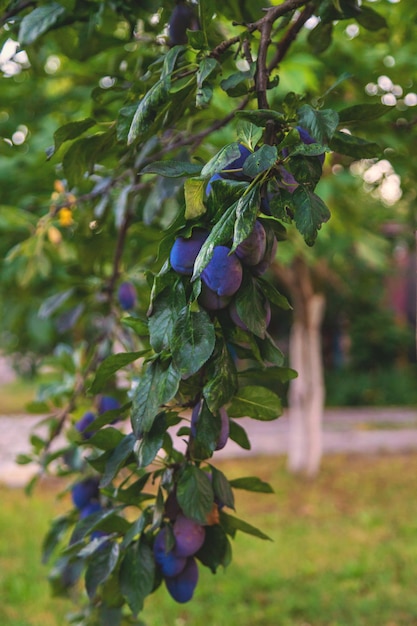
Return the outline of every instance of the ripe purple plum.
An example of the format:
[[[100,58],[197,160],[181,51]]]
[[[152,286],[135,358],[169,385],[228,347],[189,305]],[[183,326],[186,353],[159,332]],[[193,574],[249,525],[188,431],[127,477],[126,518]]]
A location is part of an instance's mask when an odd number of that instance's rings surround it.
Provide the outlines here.
[[[205,285],[219,296],[232,296],[239,288],[241,284],[243,275],[242,268],[239,258],[234,253],[230,254],[230,249],[225,246],[216,246],[211,259],[203,271],[201,275],[202,280]]]
[[[199,28],[198,20],[192,6],[188,5],[183,1],[179,0],[173,10],[168,25],[169,43],[171,46],[187,44],[188,40],[187,35],[187,30],[198,30]]]
[[[180,514],[175,521],[173,525],[173,529],[175,540],[175,545],[174,552],[177,557],[188,557],[193,555],[200,549],[204,542],[205,538],[205,528],[197,522],[189,518],[182,514]]]
[[[112,410],[119,409],[121,405],[119,401],[114,397],[105,395],[100,397],[98,404],[98,412],[100,416],[107,411]]]
[[[223,180],[223,177],[218,173],[216,173],[210,178],[206,187],[206,191],[205,192],[207,197],[209,195],[212,189],[212,183],[217,180]]]
[[[97,513],[102,511],[103,510],[101,504],[98,502],[91,502],[86,506],[81,509],[80,514],[80,519],[84,519],[89,516]]]
[[[212,311],[220,310],[227,307],[231,300],[231,296],[220,296],[206,285],[202,282],[201,292],[198,299],[199,303],[206,309]]]
[[[301,141],[306,145],[311,145],[309,144],[317,143],[316,139],[315,139],[309,134],[307,130],[300,126],[296,126],[297,131],[298,130],[300,137]],[[325,157],[325,153],[318,155],[318,159],[320,160],[321,164],[323,164]]]
[[[259,264],[265,255],[266,247],[266,233],[262,223],[258,220],[256,220],[252,231],[248,237],[237,246],[235,253],[243,264],[249,266],[255,266]]]
[[[174,600],[179,603],[185,603],[192,599],[198,580],[198,568],[196,560],[192,557],[187,559],[184,569],[176,576],[165,578],[165,583],[168,591]]]
[[[250,156],[252,153],[247,147],[240,143],[239,143],[238,147],[239,147],[240,156],[235,159],[228,164],[224,169],[225,173],[232,172],[230,173],[236,174],[236,170],[241,170],[248,156]]]
[[[75,429],[81,434],[83,439],[86,440],[90,439],[94,433],[93,431],[85,432],[86,429],[94,422],[96,418],[96,414],[90,411],[84,414],[74,425]]]
[[[159,566],[162,574],[169,577],[176,576],[183,570],[186,564],[186,557],[180,557],[175,554],[173,550],[166,550],[167,530],[164,526],[155,538],[153,549],[156,562]]]
[[[277,249],[277,240],[273,231],[270,227],[266,229],[266,248],[264,256],[260,263],[256,265],[251,267],[252,273],[256,276],[260,276],[265,273],[271,264],[275,257]]]
[[[192,275],[193,271],[194,263],[201,248],[209,233],[203,229],[196,228],[194,229],[190,238],[178,237],[171,248],[170,257],[170,262],[173,269],[178,273],[184,275]]]
[[[75,506],[80,510],[84,509],[88,505],[93,501],[98,499],[99,495],[99,479],[91,477],[84,480],[75,484],[72,488],[71,492],[72,500]]]
[[[137,294],[135,286],[131,282],[127,282],[127,281],[120,284],[118,291],[118,299],[120,305],[123,310],[128,311],[135,307],[136,303]]]
[[[223,406],[219,411],[221,420],[221,428],[220,432],[215,449],[220,450],[224,448],[229,438],[230,426],[229,418],[226,410]]]

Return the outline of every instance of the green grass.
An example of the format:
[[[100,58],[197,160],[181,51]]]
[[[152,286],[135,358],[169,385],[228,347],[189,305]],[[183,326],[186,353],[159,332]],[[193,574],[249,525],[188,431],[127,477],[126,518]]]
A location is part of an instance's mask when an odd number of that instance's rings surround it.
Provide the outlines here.
[[[25,413],[25,406],[35,398],[38,385],[38,382],[19,379],[15,381],[4,385],[0,385],[0,415],[8,415]]]
[[[220,465],[229,478],[257,474],[271,482],[275,489],[275,495],[237,493],[237,514],[273,537],[273,542],[265,542],[239,533],[233,543],[233,561],[226,572],[220,571],[215,575],[200,566],[200,580],[193,600],[185,605],[175,604],[162,586],[146,603],[143,618],[149,626],[417,626],[417,497],[417,455],[371,457],[345,456],[326,458],[319,478],[312,483],[286,475],[283,459],[266,458],[224,462]],[[0,626],[63,626],[64,616],[72,607],[70,602],[49,598],[45,569],[39,562],[39,546],[49,518],[60,512],[65,503],[54,502],[55,489],[42,487],[28,500],[20,490],[0,489],[2,504],[0,513]]]

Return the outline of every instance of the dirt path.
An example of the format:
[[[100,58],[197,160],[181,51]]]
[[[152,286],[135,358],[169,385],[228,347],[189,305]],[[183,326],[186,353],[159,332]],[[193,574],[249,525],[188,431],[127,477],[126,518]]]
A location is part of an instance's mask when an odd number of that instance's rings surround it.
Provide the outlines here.
[[[417,408],[340,408],[326,410],[324,421],[323,440],[324,454],[345,453],[371,454],[408,452],[417,451]],[[20,466],[15,463],[16,455],[30,451],[29,436],[41,420],[40,416],[0,416],[0,481],[11,486],[23,486],[36,470],[36,466],[28,465]],[[288,438],[288,417],[285,415],[278,420],[271,422],[262,422],[244,418],[238,421],[247,432],[253,448],[249,452],[242,449],[233,442],[229,442],[223,451],[217,453],[219,457],[240,457],[248,454],[283,455],[287,454]],[[39,434],[43,431],[37,428],[35,433]],[[58,441],[55,445],[60,445],[63,441]]]

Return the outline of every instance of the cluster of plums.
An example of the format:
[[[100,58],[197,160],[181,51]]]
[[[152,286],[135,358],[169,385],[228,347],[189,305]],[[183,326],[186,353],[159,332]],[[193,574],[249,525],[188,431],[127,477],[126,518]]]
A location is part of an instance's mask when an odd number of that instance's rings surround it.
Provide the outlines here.
[[[204,526],[180,513],[179,513],[173,522],[162,527],[156,535],[153,548],[155,561],[164,579],[168,591],[174,600],[180,603],[188,602],[192,597],[198,581],[198,567],[195,555],[201,548],[205,540],[206,531]]]
[[[103,508],[100,502],[99,483],[99,479],[96,477],[88,477],[74,484],[71,490],[71,495],[74,506],[79,510],[79,519],[81,520],[87,517],[103,510]],[[106,536],[106,533],[100,530],[96,530],[91,533],[91,539],[94,540]]]

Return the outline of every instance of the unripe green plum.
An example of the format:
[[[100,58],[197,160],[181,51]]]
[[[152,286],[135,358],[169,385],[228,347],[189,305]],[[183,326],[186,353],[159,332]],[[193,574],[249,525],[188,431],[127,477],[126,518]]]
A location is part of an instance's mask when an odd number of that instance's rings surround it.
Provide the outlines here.
[[[181,236],[176,239],[171,249],[170,256],[170,262],[173,269],[178,273],[184,275],[192,276],[195,261],[204,242],[208,236],[208,232],[202,229],[197,228],[194,229],[190,238],[185,238]]]
[[[200,549],[204,542],[205,538],[205,528],[197,522],[189,518],[182,514],[180,514],[175,521],[173,525],[173,531],[175,539],[175,543],[174,552],[177,557],[188,557],[193,555]]]
[[[232,296],[239,288],[241,284],[243,275],[241,263],[235,254],[230,254],[230,249],[225,246],[216,246],[211,259],[201,274],[202,281],[213,291],[219,296]]]
[[[237,246],[235,253],[243,264],[249,266],[254,266],[259,264],[265,255],[266,247],[266,233],[262,223],[258,220],[256,220],[252,231],[248,237]]]
[[[179,603],[185,603],[192,599],[198,580],[198,568],[196,560],[192,557],[188,558],[184,569],[176,576],[165,578],[165,583],[168,591],[174,600]]]

